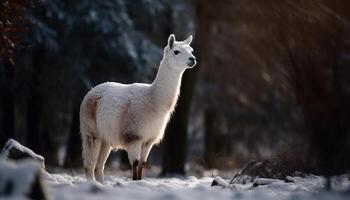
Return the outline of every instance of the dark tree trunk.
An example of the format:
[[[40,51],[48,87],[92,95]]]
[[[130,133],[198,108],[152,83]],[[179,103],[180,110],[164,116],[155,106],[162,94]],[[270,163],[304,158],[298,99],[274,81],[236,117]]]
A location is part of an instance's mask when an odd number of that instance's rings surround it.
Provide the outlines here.
[[[11,65],[7,63],[4,63],[5,72],[5,76],[3,81],[0,86],[1,90],[1,107],[2,115],[1,119],[2,119],[1,125],[2,127],[0,137],[0,146],[3,146],[8,139],[14,137],[14,108],[15,104],[14,91],[13,86],[14,88],[14,66]]]
[[[54,138],[49,127],[42,122],[46,121],[42,118],[45,104],[42,88],[43,69],[45,64],[45,50],[43,46],[39,45],[33,48],[32,63],[32,68],[33,70],[30,75],[31,78],[29,94],[27,102],[27,114],[26,118],[27,122],[27,129],[26,134],[27,142],[27,146],[35,152],[44,156],[47,165],[58,166],[58,148]]]
[[[27,145],[30,149],[39,154],[43,155],[44,151],[43,150],[44,136],[41,132],[40,128],[40,124],[42,112],[42,104],[43,102],[41,94],[39,90],[40,81],[39,78],[42,70],[43,60],[42,61],[43,55],[43,51],[41,47],[36,47],[33,52],[33,63],[32,63],[34,71],[32,72],[31,77],[32,78],[30,88],[30,93],[27,102],[27,117],[26,115],[27,123]]]
[[[70,131],[68,141],[64,167],[69,168],[75,168],[83,166],[82,153],[82,144],[80,134],[80,119],[79,115],[80,111],[80,105],[86,93],[88,88],[84,87],[82,79],[79,79],[79,80],[76,84],[75,90],[77,91],[74,97],[73,98],[73,102],[72,113],[73,117]]]
[[[334,66],[332,79],[333,83],[335,100],[335,110],[337,115],[337,119],[335,122],[335,128],[334,132],[337,134],[337,137],[332,137],[337,140],[332,142],[335,147],[335,151],[334,160],[332,163],[332,169],[337,169],[339,166],[339,172],[342,173],[350,170],[350,161],[348,158],[348,154],[350,151],[350,120],[349,116],[350,110],[350,59],[347,57],[341,58],[337,65]]]
[[[165,132],[165,138],[163,142],[164,149],[163,150],[162,170],[161,175],[164,176],[168,174],[185,174],[184,167],[185,162],[186,142],[187,132],[184,121],[183,115],[185,114],[183,109],[185,109],[184,107],[182,97],[178,101],[178,105],[176,108],[175,115],[171,120]],[[172,29],[172,16],[171,9],[169,8],[166,16],[168,23],[169,21],[169,26],[165,27],[166,31],[165,32],[169,34],[174,32]],[[182,90],[185,86],[185,81],[183,76],[181,88],[181,96],[185,96]]]
[[[214,17],[218,15],[212,15],[219,9],[221,9],[221,7],[218,8],[211,5],[211,2],[208,0],[199,0],[197,4],[197,44],[198,58],[203,58],[198,60],[200,64],[202,59],[203,59],[203,65],[200,67],[205,68],[211,67],[211,61],[209,58],[211,57],[212,51],[206,41],[211,40],[210,36],[210,32],[214,18]],[[214,108],[206,108],[204,115],[205,124],[204,149],[204,159],[206,163],[206,167],[210,168],[214,167],[215,159],[215,155],[214,157],[216,143],[214,134],[216,128],[215,125],[215,118],[218,116]],[[209,99],[206,103],[210,105]]]
[[[35,152],[41,154],[43,153],[42,148],[43,140],[43,136],[40,132],[40,127],[39,129],[40,123],[40,119],[42,111],[41,108],[41,99],[40,94],[37,93],[39,92],[32,91],[29,98],[27,102],[27,146]]]
[[[177,105],[175,110],[175,114],[172,118],[166,130],[165,135],[163,148],[162,172],[160,174],[164,176],[168,174],[185,174],[185,170],[184,167],[186,159],[187,141],[187,134],[189,114],[190,107],[192,98],[192,94],[194,90],[194,85],[196,80],[196,76],[198,69],[198,65],[193,69],[189,70],[184,73],[180,90],[181,94],[178,100]],[[174,32],[170,30],[171,26],[169,26],[169,33]],[[171,18],[170,14],[167,18]],[[171,21],[171,19],[168,20]]]
[[[215,146],[216,142],[215,137],[215,122],[216,114],[214,109],[210,108],[205,111],[205,117],[204,121],[205,127],[204,146],[204,158],[206,163],[206,167],[209,168],[209,169],[214,167],[215,163]]]
[[[79,119],[79,110],[80,106],[79,101],[75,102],[73,108],[73,113],[72,111],[73,117],[70,132],[68,141],[66,154],[64,166],[66,168],[74,168],[81,167],[82,165],[82,149],[80,136]]]
[[[185,170],[184,167],[186,159],[187,139],[187,133],[188,125],[189,113],[196,76],[198,70],[198,66],[193,69],[186,71],[183,77],[181,88],[181,95],[178,101],[174,116],[171,120],[166,131],[164,141],[164,147],[162,169],[162,175],[173,174],[185,174]]]
[[[185,172],[184,166],[186,161],[187,139],[187,135],[189,114],[192,96],[199,69],[198,65],[193,69],[186,71],[183,78],[181,88],[181,94],[176,109],[175,114],[167,128],[164,140],[163,160],[162,167],[162,175],[171,174],[184,174]],[[199,0],[196,6],[197,18],[197,23],[195,39],[194,48],[197,59],[200,63],[200,58],[204,56],[208,48],[206,45],[207,34],[211,24],[210,15],[208,15],[208,10],[210,10],[210,2],[207,0]],[[206,34],[199,34],[204,33]]]
[[[45,161],[46,165],[53,166],[59,166],[58,151],[58,146],[56,142],[55,143],[55,139],[51,133],[50,135],[50,130],[46,128],[43,132],[44,140],[42,147],[43,154],[45,158]]]

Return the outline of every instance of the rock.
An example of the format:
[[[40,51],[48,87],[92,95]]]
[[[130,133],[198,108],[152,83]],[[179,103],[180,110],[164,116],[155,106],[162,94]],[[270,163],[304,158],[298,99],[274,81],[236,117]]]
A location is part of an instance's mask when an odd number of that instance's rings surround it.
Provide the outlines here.
[[[294,155],[288,154],[276,154],[278,155],[264,159],[260,161],[250,161],[241,169],[239,173],[235,174],[229,184],[241,183],[239,184],[253,183],[256,178],[261,178],[274,179],[285,180],[289,176],[293,176],[297,175],[300,176],[303,174],[299,172],[304,170],[304,163],[301,159]]]
[[[218,176],[216,176],[213,181],[211,185],[212,186],[216,186],[229,187],[229,185],[225,180]]]
[[[44,170],[45,166],[45,162],[44,157],[33,152],[33,151],[26,147],[20,144],[20,143],[13,139],[9,139],[5,144],[0,154],[0,159],[18,160],[27,159],[32,159],[40,163],[41,166]]]
[[[235,174],[231,181],[230,180],[230,184],[240,183],[241,184],[245,184],[249,182],[253,182],[256,177],[266,177],[268,171],[266,168],[266,163],[263,162],[251,161],[244,165],[244,166],[240,171],[239,173]]]
[[[254,185],[252,186],[256,185],[254,186],[263,185],[269,185],[275,183],[283,183],[284,181],[278,179],[262,178],[258,178],[254,180]]]
[[[0,197],[25,197],[31,199],[40,199],[44,200],[47,199],[46,191],[42,183],[41,179],[41,175],[42,169],[39,163],[31,160],[21,161],[15,163],[11,161],[1,160],[0,163]]]

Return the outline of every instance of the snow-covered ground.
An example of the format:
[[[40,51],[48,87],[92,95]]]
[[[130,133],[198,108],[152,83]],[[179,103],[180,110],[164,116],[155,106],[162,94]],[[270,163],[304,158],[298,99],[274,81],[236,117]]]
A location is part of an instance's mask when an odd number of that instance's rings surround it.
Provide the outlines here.
[[[146,178],[140,181],[131,181],[129,177],[125,176],[117,176],[107,175],[103,185],[95,183],[87,182],[82,175],[76,175],[72,176],[65,173],[60,173],[56,174],[44,174],[43,178],[45,183],[49,198],[57,200],[62,199],[105,199],[128,199],[126,200],[161,199],[169,200],[176,199],[218,199],[222,200],[229,199],[241,199],[278,200],[289,199],[293,200],[306,199],[330,199],[334,200],[341,199],[350,199],[350,183],[347,175],[336,177],[332,179],[332,184],[335,191],[331,192],[324,190],[325,181],[322,177],[316,176],[308,176],[304,178],[298,177],[289,177],[290,182],[267,179],[257,179],[255,182],[259,184],[268,184],[253,187],[253,183],[231,185],[227,187],[218,186],[212,187],[211,184],[214,178],[210,177],[197,178],[193,176],[185,178]],[[224,179],[224,183],[228,183],[230,179]]]
[[[195,174],[203,178],[198,178],[191,176],[184,178],[175,177],[171,178],[157,178],[161,168],[154,166],[146,170],[146,179],[139,181],[131,181],[131,170],[125,171],[118,170],[112,164],[110,168],[106,170],[105,183],[101,184],[93,182],[87,182],[82,173],[75,174],[72,172],[62,171],[62,169],[49,169],[50,174],[44,170],[43,158],[35,154],[30,150],[15,141],[9,140],[8,145],[4,148],[0,154],[0,198],[23,199],[27,196],[34,198],[41,198],[43,193],[41,189],[40,178],[50,200],[76,200],[80,199],[85,200],[93,199],[100,200],[111,199],[134,200],[160,199],[164,200],[183,199],[217,199],[224,200],[229,199],[248,200],[252,199],[267,200],[320,200],[324,199],[341,200],[350,199],[350,184],[349,175],[336,176],[331,179],[332,191],[324,190],[326,181],[323,177],[311,175],[300,177],[287,177],[285,181],[274,179],[260,178],[252,179],[244,175],[234,181],[236,184],[230,184],[230,178],[233,177],[233,172],[224,172],[216,170],[206,171],[202,168],[188,165],[186,168],[190,174]],[[28,156],[34,158],[35,162],[27,160],[12,162],[10,158],[27,158]],[[211,186],[214,179],[217,186]],[[218,177],[217,175],[228,178],[227,179]]]

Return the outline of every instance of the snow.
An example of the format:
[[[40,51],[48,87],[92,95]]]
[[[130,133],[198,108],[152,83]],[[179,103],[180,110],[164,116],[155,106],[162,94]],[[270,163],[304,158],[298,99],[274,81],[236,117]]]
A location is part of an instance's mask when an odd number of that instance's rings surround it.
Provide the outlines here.
[[[16,163],[3,160],[0,160],[0,195],[11,195],[16,197],[20,197],[25,195],[29,193],[32,187],[32,183],[34,182],[36,177],[40,172],[41,168],[40,164],[31,160],[26,160]]]
[[[92,199],[96,200],[109,199],[126,199],[130,200],[151,199],[162,199],[166,200],[181,199],[214,199],[227,200],[231,199],[246,200],[258,199],[261,200],[311,200],[326,199],[341,200],[350,199],[350,183],[348,175],[336,176],[331,179],[332,191],[324,190],[326,182],[325,178],[313,175],[308,175],[304,177],[287,177],[286,181],[274,179],[262,178],[255,178],[253,181],[245,183],[230,184],[230,178],[212,177],[209,176],[198,178],[194,176],[159,178],[154,167],[146,170],[146,179],[139,181],[132,181],[130,178],[130,171],[125,172],[109,170],[107,168],[104,184],[86,181],[85,177],[81,174],[69,174],[61,169],[55,170],[57,173],[48,173],[41,168],[37,162],[29,161],[13,162],[2,160],[0,163],[0,199],[4,193],[8,180],[11,180],[14,186],[11,198],[16,199],[25,198],[28,188],[35,175],[40,172],[45,191],[49,200]],[[219,174],[229,177],[232,175],[226,171]],[[214,179],[217,186],[211,186]]]
[[[330,192],[324,189],[325,179],[321,177],[312,175],[305,177],[288,177],[288,182],[280,180],[257,178],[254,182],[245,184],[229,184],[229,179],[225,179],[215,176],[215,180],[220,182],[219,185],[225,184],[223,186],[211,186],[212,182],[214,178],[210,177],[197,178],[193,176],[182,178],[175,177],[173,178],[149,178],[139,181],[131,181],[129,177],[123,176],[106,176],[104,185],[86,181],[83,175],[73,176],[63,173],[58,174],[46,174],[44,177],[49,195],[49,199],[102,199],[133,199],[137,200],[144,199],[220,199],[243,199],[275,200],[288,199],[298,200],[301,199],[330,199],[341,200],[350,198],[350,184],[347,175],[335,177],[332,180],[334,191]],[[260,184],[254,188],[254,183]]]

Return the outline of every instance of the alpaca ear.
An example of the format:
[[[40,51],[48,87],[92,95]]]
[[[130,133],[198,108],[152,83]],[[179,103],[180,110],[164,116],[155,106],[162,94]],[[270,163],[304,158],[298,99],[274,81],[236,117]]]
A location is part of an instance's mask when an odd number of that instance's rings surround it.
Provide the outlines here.
[[[192,41],[192,35],[190,35],[187,39],[182,42],[188,45],[190,45]]]
[[[175,41],[175,35],[173,34],[171,34],[168,39],[168,45],[170,48],[171,50],[173,47],[173,45]]]

